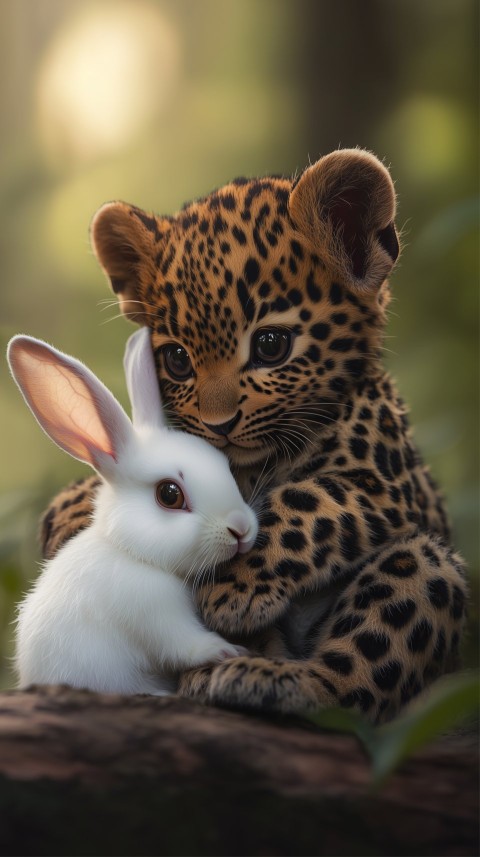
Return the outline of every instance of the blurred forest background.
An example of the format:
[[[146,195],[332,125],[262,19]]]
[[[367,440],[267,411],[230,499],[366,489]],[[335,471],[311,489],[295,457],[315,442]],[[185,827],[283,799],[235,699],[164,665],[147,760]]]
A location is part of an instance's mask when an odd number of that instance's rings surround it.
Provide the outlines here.
[[[399,225],[404,229],[404,253],[392,280],[394,298],[386,344],[388,363],[410,405],[418,443],[448,497],[457,545],[469,562],[475,605],[478,564],[478,148],[477,75],[478,25],[476,0],[168,0],[0,0],[0,231],[1,299],[0,332],[3,350],[11,335],[21,331],[44,339],[86,361],[126,405],[121,363],[124,343],[131,328],[111,305],[107,284],[89,248],[88,229],[93,212],[106,200],[123,199],[159,213],[172,213],[184,203],[238,175],[291,174],[338,146],[359,146],[371,149],[390,166],[399,194]],[[49,498],[70,479],[87,472],[48,442],[23,404],[4,364],[0,367],[2,428],[0,475],[0,586],[1,686],[12,685],[10,666],[13,606],[37,571],[36,523]],[[476,610],[473,606],[466,649],[466,664],[476,663]]]

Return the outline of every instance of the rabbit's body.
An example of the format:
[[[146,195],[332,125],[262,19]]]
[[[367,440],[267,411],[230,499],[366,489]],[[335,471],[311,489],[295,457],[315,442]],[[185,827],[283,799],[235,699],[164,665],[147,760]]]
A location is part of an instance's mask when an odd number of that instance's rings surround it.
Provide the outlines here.
[[[201,438],[166,428],[162,421],[160,400],[147,329],[131,336],[126,358],[127,381],[134,414],[134,427],[113,395],[82,364],[29,337],[15,337],[9,347],[9,359],[14,377],[31,409],[49,436],[70,454],[91,464],[103,477],[91,525],[67,543],[52,560],[46,562],[37,582],[19,607],[15,661],[21,686],[33,683],[62,683],[104,692],[164,694],[175,689],[175,674],[187,668],[218,661],[246,652],[205,627],[195,613],[191,585],[200,574],[252,546],[258,530],[255,515],[242,498],[224,455]]]
[[[98,523],[93,521],[92,526],[67,543],[54,559],[47,564],[34,587],[20,607],[17,628],[16,664],[21,687],[32,683],[61,683],[105,692],[157,694],[171,692],[174,688],[172,672],[184,668],[234,655],[239,652],[217,634],[208,631],[195,616],[191,590],[180,578],[150,564],[136,560],[115,549],[105,537]]]

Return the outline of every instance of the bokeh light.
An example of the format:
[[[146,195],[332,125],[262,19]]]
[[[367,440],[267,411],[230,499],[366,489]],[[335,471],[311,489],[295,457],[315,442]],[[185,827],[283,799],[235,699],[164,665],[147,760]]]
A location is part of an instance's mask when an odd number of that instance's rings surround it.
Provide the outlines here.
[[[39,68],[37,90],[37,116],[38,130],[44,149],[53,162],[66,158],[83,161],[114,153],[129,143],[164,106],[172,96],[180,65],[180,50],[178,34],[156,5],[138,0],[134,4],[118,0],[111,4],[87,4],[69,17],[48,46]]]
[[[431,185],[442,184],[446,176],[451,181],[454,175],[463,173],[463,160],[469,155],[469,118],[454,101],[429,94],[419,93],[398,105],[389,118],[388,138],[401,138],[401,167],[412,181],[425,188]]]

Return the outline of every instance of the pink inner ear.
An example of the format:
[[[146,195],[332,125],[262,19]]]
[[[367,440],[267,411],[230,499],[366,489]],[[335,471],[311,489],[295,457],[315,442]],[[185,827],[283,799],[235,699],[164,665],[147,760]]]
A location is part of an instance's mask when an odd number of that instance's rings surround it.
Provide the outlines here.
[[[82,377],[71,367],[58,362],[50,352],[33,347],[29,350],[20,350],[15,356],[15,373],[29,405],[47,434],[60,446],[76,458],[95,466],[95,452],[102,452],[114,457],[112,440],[100,418],[97,403],[93,392]]]

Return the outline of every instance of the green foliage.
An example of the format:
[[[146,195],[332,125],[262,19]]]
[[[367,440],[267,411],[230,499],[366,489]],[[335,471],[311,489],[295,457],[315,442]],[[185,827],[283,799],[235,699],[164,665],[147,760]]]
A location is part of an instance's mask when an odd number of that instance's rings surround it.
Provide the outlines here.
[[[480,680],[477,672],[470,671],[462,674],[450,675],[438,681],[426,691],[397,719],[380,727],[375,727],[360,714],[344,709],[331,709],[308,715],[308,719],[324,730],[352,734],[358,738],[370,757],[372,766],[372,784],[378,786],[397,768],[400,763],[437,737],[463,724],[478,713],[480,697]]]

